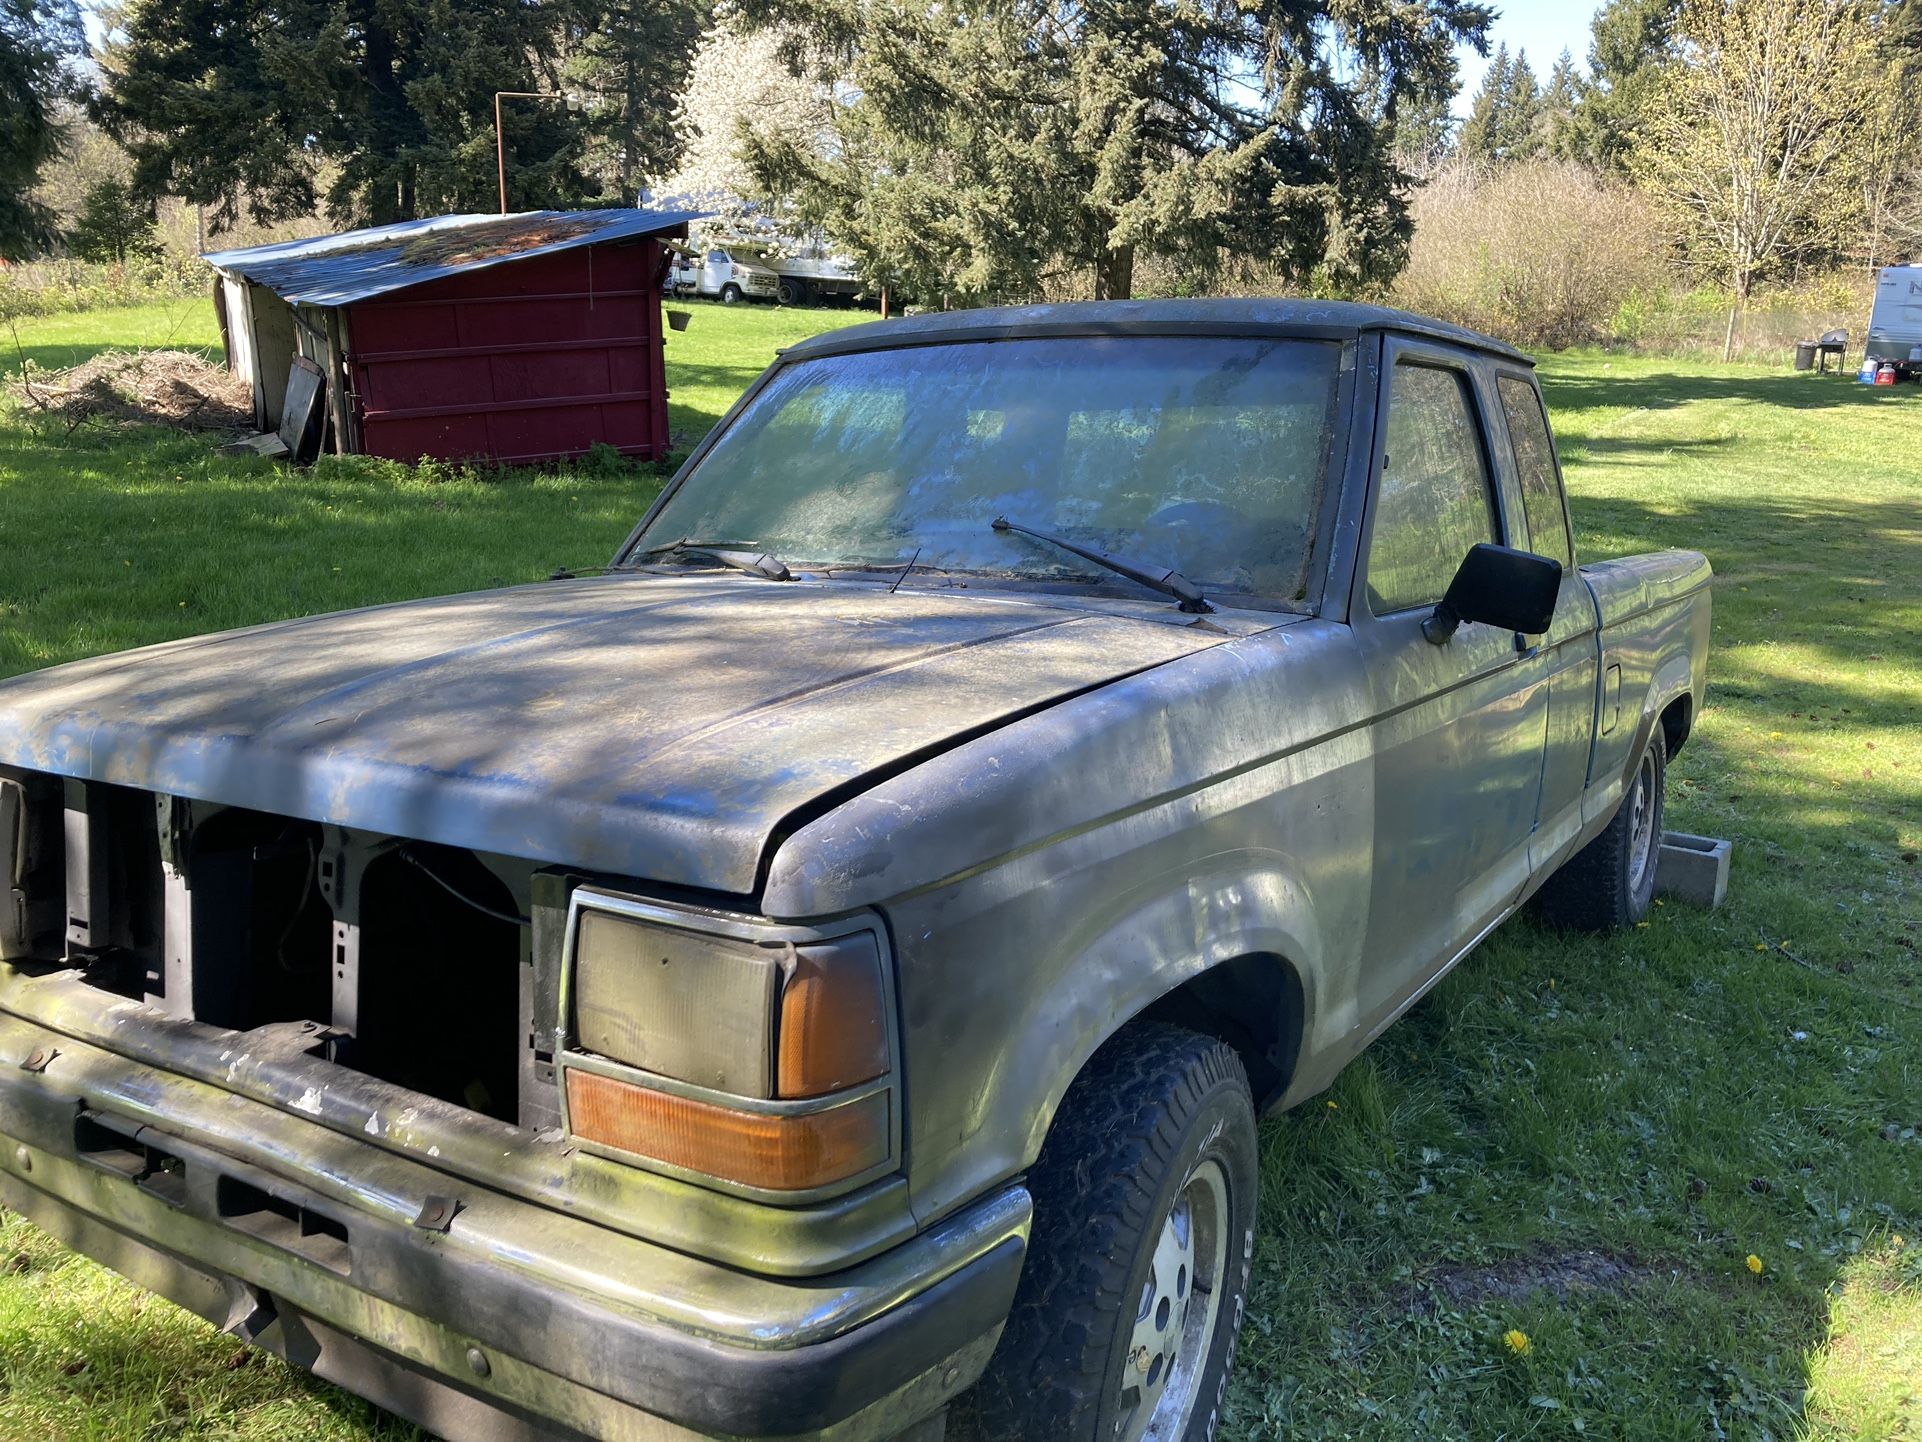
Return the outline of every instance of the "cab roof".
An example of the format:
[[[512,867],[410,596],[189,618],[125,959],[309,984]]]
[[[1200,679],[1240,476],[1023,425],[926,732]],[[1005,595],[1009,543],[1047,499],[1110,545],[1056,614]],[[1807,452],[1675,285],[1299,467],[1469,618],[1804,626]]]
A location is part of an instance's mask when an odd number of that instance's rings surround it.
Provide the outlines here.
[[[1230,334],[1258,332],[1318,339],[1351,339],[1365,332],[1391,332],[1445,341],[1532,366],[1532,358],[1502,342],[1459,326],[1388,307],[1353,302],[1294,299],[1246,298],[1232,299],[1105,301],[987,308],[923,314],[853,326],[823,333],[781,351],[789,361],[831,354],[970,339],[1010,339],[1056,335],[1111,335],[1187,333]]]

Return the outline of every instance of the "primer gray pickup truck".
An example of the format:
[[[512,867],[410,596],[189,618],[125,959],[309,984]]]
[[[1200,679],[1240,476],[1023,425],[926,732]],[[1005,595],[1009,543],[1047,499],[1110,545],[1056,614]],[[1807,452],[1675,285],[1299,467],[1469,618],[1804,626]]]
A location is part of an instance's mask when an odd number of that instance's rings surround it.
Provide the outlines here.
[[[451,1437],[1210,1439],[1219,1420],[1254,1247],[1257,1114],[1308,1099],[1498,924],[1532,898],[1560,925],[1629,924],[1649,905],[1667,759],[1686,741],[1704,690],[1709,567],[1680,551],[1576,568],[1555,453],[1530,362],[1503,345],[1410,315],[1349,305],[1236,300],[989,310],[842,329],[785,352],[691,457],[602,575],[287,622],[68,665],[0,684],[0,1202],[151,1289]]]

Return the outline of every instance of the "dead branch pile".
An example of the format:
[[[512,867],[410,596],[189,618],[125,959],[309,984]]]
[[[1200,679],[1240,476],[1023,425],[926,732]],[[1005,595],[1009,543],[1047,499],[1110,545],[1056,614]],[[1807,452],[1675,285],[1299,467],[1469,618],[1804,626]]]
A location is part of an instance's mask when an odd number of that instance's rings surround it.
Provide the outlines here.
[[[251,427],[253,418],[250,382],[197,354],[175,350],[103,353],[65,371],[36,371],[11,383],[11,392],[24,403],[57,416],[74,425],[97,418],[133,424],[148,424],[207,431]]]

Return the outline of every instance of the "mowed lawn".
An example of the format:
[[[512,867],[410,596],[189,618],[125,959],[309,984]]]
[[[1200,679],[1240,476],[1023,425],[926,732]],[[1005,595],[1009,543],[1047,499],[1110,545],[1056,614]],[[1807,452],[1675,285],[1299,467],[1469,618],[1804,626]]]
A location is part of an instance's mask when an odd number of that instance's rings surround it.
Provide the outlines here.
[[[1671,826],[1734,839],[1732,899],[1716,914],[1666,903],[1629,935],[1574,940],[1512,922],[1312,1105],[1264,1124],[1264,1191],[1253,1293],[1224,1435],[1234,1438],[1922,1439],[1922,585],[1922,389],[1875,393],[1834,378],[1581,354],[1543,365],[1586,559],[1675,545],[1705,550],[1718,571],[1710,702],[1670,775]],[[648,467],[581,467],[505,475],[331,461],[303,474],[212,458],[203,438],[86,427],[69,436],[30,416],[0,411],[0,673],[261,619],[540,576],[606,558],[660,482]],[[213,1438],[273,1442],[416,1437],[415,1431],[259,1355],[79,1260],[18,1221],[0,1221],[0,1439]],[[694,308],[694,324],[668,344],[676,431],[697,436],[781,343],[847,315]],[[22,324],[28,354],[61,365],[106,345],[213,343],[207,309],[158,307]]]

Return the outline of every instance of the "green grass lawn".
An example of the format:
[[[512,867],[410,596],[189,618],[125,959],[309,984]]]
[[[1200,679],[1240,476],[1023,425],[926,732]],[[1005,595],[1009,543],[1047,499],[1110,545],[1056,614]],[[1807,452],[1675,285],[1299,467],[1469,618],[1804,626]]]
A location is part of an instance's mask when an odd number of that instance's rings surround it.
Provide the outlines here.
[[[1264,1191],[1255,1283],[1224,1435],[1235,1438],[1922,1439],[1922,576],[1922,392],[1873,392],[1833,378],[1580,354],[1544,365],[1585,558],[1678,545],[1706,550],[1718,572],[1710,701],[1670,775],[1671,825],[1735,840],[1731,903],[1715,914],[1664,904],[1633,934],[1571,941],[1519,919],[1482,948],[1312,1106],[1264,1124]],[[66,438],[24,416],[0,413],[0,673],[255,620],[544,575],[556,565],[605,559],[659,484],[651,469],[621,466],[497,474],[332,461],[304,474],[212,458],[201,438],[87,427]],[[298,1442],[415,1438],[409,1428],[237,1344],[72,1256],[18,1221],[0,1222],[0,1438],[186,1437]],[[845,316],[700,307],[668,349],[676,430],[691,438],[712,422],[779,344]],[[108,344],[207,342],[212,320],[155,307],[21,324],[27,354],[60,365]]]

